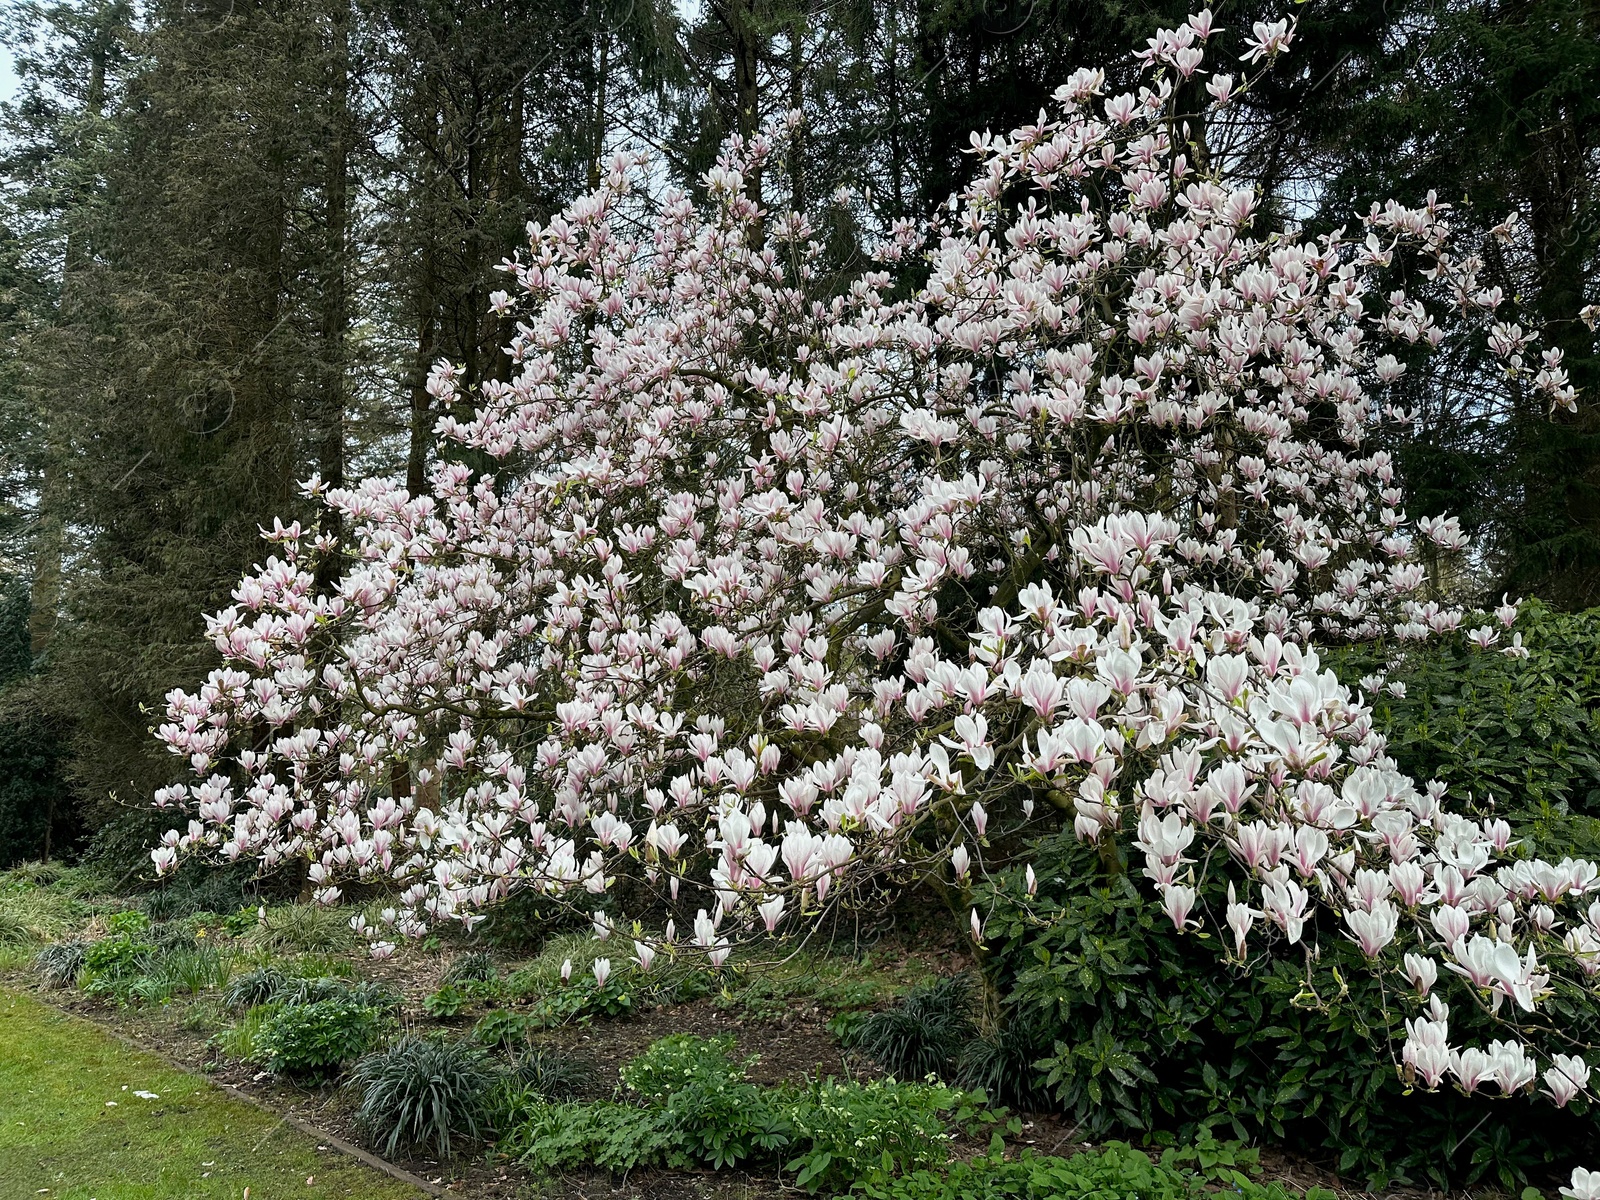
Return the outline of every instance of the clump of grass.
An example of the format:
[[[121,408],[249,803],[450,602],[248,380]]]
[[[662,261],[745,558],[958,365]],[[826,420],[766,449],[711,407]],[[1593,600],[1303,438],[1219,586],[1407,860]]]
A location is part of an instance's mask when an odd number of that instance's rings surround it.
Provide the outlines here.
[[[533,1047],[513,1060],[510,1073],[510,1082],[547,1100],[563,1100],[571,1098],[589,1084],[595,1078],[595,1069],[591,1063],[550,1047]]]
[[[440,982],[444,986],[457,985],[468,982],[489,981],[498,977],[498,966],[493,956],[485,951],[469,951],[456,957],[442,974]]]
[[[38,953],[34,959],[35,967],[48,986],[59,988],[73,984],[84,967],[88,943],[80,940],[51,943]]]
[[[37,888],[27,888],[0,892],[0,946],[31,947],[59,940],[71,932],[78,916],[77,905],[70,898]]]
[[[261,1039],[263,1031],[277,1011],[277,1006],[269,1003],[252,1007],[242,1015],[231,1025],[214,1036],[212,1042],[221,1052],[229,1057],[245,1061],[255,1061],[262,1053]]]
[[[963,976],[951,976],[911,989],[897,1005],[869,1015],[854,1025],[848,1037],[849,1044],[877,1062],[886,1071],[900,1080],[920,1080],[930,1075],[950,1078],[956,1060],[977,1033],[971,1018],[971,983]]]
[[[294,954],[337,954],[351,949],[355,943],[355,935],[348,923],[348,913],[344,910],[316,905],[295,904],[268,908],[253,937],[258,944],[277,953]]]
[[[486,1051],[465,1041],[449,1041],[409,1035],[359,1060],[352,1080],[363,1092],[356,1119],[364,1134],[390,1156],[400,1149],[425,1149],[445,1159],[460,1140],[480,1141],[491,1129],[494,1091],[500,1077]]]
[[[283,972],[274,966],[268,965],[238,974],[229,983],[224,994],[224,1002],[236,1009],[246,1009],[269,1002],[288,978]]]

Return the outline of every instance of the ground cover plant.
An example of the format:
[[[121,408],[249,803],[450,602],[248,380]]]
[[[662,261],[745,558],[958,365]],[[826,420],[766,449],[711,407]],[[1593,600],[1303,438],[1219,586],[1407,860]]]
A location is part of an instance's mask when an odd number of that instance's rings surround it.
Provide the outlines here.
[[[229,1098],[196,1076],[171,1069],[152,1056],[134,1051],[84,1020],[54,1012],[24,995],[0,991],[0,1193],[10,1196],[137,1196],[142,1200],[237,1200],[248,1186],[255,1197],[292,1195],[310,1200],[418,1200],[418,1191],[317,1144],[273,1115]]]
[[[796,1186],[814,1192],[844,1190],[859,1182],[947,1162],[952,1129],[1004,1122],[1004,1114],[990,1113],[982,1096],[927,1083],[819,1081],[779,1088],[761,1087],[745,1078],[749,1065],[733,1057],[732,1040],[673,1035],[660,1040],[622,1069],[623,1097],[610,1102],[557,1102],[529,1095],[513,1103],[504,1144],[538,1172],[558,1171],[593,1165],[618,1173],[653,1165],[682,1168],[745,1165],[780,1167]]]

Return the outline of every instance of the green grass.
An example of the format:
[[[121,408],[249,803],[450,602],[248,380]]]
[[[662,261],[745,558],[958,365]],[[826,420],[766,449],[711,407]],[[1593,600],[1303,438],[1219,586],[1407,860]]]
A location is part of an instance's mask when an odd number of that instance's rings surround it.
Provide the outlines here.
[[[87,1022],[52,1010],[25,996],[0,991],[0,1200],[20,1200],[35,1196],[73,1200],[240,1200],[248,1186],[252,1200],[358,1198],[362,1200],[415,1200],[420,1192],[318,1144],[265,1112],[231,1098],[204,1081],[129,1048]],[[134,1092],[153,1092],[159,1099],[142,1099]]]

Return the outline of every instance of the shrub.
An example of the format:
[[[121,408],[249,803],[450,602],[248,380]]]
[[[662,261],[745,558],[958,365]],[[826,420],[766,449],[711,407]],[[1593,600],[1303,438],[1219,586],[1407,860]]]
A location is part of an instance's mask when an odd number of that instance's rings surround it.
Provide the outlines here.
[[[465,1042],[405,1035],[390,1046],[363,1056],[353,1072],[353,1082],[363,1090],[356,1120],[365,1135],[391,1157],[398,1149],[426,1149],[442,1158],[450,1156],[453,1139],[480,1140],[491,1128],[493,1095],[500,1076],[483,1049]]]
[[[765,1092],[745,1079],[746,1064],[735,1063],[731,1056],[734,1044],[731,1035],[708,1039],[680,1033],[660,1039],[621,1070],[622,1083],[644,1101],[661,1109],[663,1119],[677,1135],[667,1161],[669,1166],[691,1166],[705,1162],[714,1168],[728,1166],[763,1152],[777,1151],[789,1143],[788,1123]]]
[[[1443,1090],[1432,1094],[1409,1088],[1392,1062],[1374,1058],[1373,1047],[1404,1039],[1403,1021],[1413,1011],[1368,970],[1356,947],[1338,930],[1309,925],[1304,941],[1316,950],[1299,963],[1271,957],[1242,966],[1224,961],[1206,939],[1176,933],[1170,919],[1150,906],[1125,868],[1109,876],[1097,851],[1066,834],[1041,841],[1036,848],[1037,897],[1028,898],[1019,872],[1004,873],[979,902],[990,906],[988,972],[1006,1004],[1008,1021],[1042,1032],[1038,1080],[1091,1139],[1164,1129],[1186,1139],[1223,1131],[1242,1140],[1270,1138],[1326,1160],[1343,1174],[1363,1176],[1375,1187],[1394,1181],[1428,1181],[1441,1186],[1487,1179],[1511,1188],[1555,1163],[1600,1152],[1600,1140],[1581,1098],[1564,1110]],[[1488,1041],[1492,1028],[1463,983],[1444,971],[1434,989],[1450,1003],[1453,1022]],[[1592,1043],[1598,1037],[1592,1000],[1554,997],[1574,1039]],[[1221,910],[1227,897],[1203,892],[1198,903]]]
[[[917,1080],[932,1076],[951,1078],[953,1063],[976,1033],[971,1017],[971,982],[963,976],[951,976],[909,990],[899,1003],[863,1018],[848,1031],[847,1044],[867,1055],[890,1074],[900,1079]]]
[[[253,936],[256,943],[276,953],[333,954],[348,950],[355,945],[356,938],[348,922],[348,913],[337,908],[305,904],[267,907],[264,919],[259,922]]]
[[[137,939],[130,933],[122,933],[92,943],[86,950],[80,979],[85,992],[91,995],[112,995],[120,1000],[127,999],[128,989],[153,963],[158,952],[153,944]]]
[[[622,1069],[623,1085],[638,1104],[613,1101],[590,1104],[537,1100],[525,1088],[502,1146],[538,1171],[598,1165],[617,1172],[653,1164],[679,1168],[765,1162],[795,1173],[797,1184],[810,1190],[848,1188],[852,1183],[946,1160],[950,1126],[974,1123],[984,1116],[982,1097],[947,1088],[887,1081],[869,1084],[825,1082],[804,1087],[761,1088],[745,1079],[745,1065],[732,1058],[733,1039],[673,1035],[658,1041]]]
[[[1363,643],[1332,652],[1329,663],[1350,683],[1379,670],[1405,690],[1399,697],[1387,688],[1375,692],[1372,702],[1373,722],[1400,768],[1415,778],[1447,782],[1454,797],[1497,798],[1497,810],[1527,833],[1542,814],[1567,812],[1600,819],[1600,739],[1594,722],[1600,709],[1600,659],[1592,649],[1600,640],[1600,608],[1572,614],[1557,613],[1535,600],[1522,607],[1515,625],[1529,654],[1526,661],[1478,651],[1460,635],[1408,647],[1391,660],[1391,647]]]
[[[372,1049],[381,1037],[385,1022],[383,1012],[346,996],[307,1003],[288,1003],[277,1007],[261,1028],[255,1042],[253,1059],[278,1072],[289,1074],[322,1074],[337,1071],[343,1064]]]
[[[446,983],[423,999],[423,1010],[431,1016],[438,1018],[448,1018],[456,1016],[468,1006],[470,999],[466,994],[452,984]]]
[[[948,1124],[965,1124],[979,1114],[983,1098],[944,1087],[883,1081],[860,1084],[829,1081],[812,1084],[802,1096],[785,1108],[784,1115],[792,1150],[785,1169],[795,1173],[795,1185],[811,1190],[844,1190],[861,1181],[944,1163],[949,1156]]]
[[[128,909],[108,914],[105,921],[108,932],[114,936],[141,934],[149,930],[152,923],[148,915],[138,909]]]
[[[85,965],[88,943],[77,940],[52,943],[39,952],[35,959],[35,967],[48,986],[60,988],[68,986],[75,982]]]

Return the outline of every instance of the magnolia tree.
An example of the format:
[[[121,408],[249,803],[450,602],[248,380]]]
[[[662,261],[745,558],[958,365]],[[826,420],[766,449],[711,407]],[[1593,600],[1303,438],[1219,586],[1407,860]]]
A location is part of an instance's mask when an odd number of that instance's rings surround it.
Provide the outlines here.
[[[1411,519],[1378,426],[1409,417],[1387,397],[1403,363],[1439,341],[1445,312],[1483,321],[1488,349],[1511,384],[1573,407],[1560,357],[1505,318],[1473,255],[1452,247],[1446,204],[1377,206],[1348,229],[1316,239],[1256,231],[1259,197],[1211,168],[1201,134],[1293,39],[1286,23],[1257,25],[1239,75],[1207,72],[1208,12],[1150,40],[1137,91],[1109,94],[1103,70],[1076,71],[1035,125],[973,140],[975,181],[927,225],[897,224],[866,271],[840,285],[805,215],[760,210],[746,189],[784,132],[730,145],[704,180],[706,198],[643,196],[644,159],[614,159],[600,188],[531,235],[493,307],[516,318],[509,379],[464,395],[454,367],[439,363],[428,385],[443,410],[444,455],[425,496],[384,478],[310,493],[341,516],[347,543],[292,525],[268,533],[275,551],[208,626],[224,662],[196,693],[172,693],[160,735],[194,772],[156,800],[188,817],[153,853],[163,871],[191,850],[305,868],[321,902],[351,882],[388,885],[399,898],[369,935],[378,954],[440,920],[472,926],[492,903],[523,890],[582,903],[615,887],[678,918],[633,945],[642,968],[663,952],[722,961],[740,935],[795,929],[864,881],[971,880],[999,834],[1069,822],[1083,839],[1132,838],[1156,902],[1179,929],[1195,928],[1198,869],[1227,877],[1226,941],[1234,955],[1295,943],[1320,911],[1417,999],[1404,1059],[1419,1085],[1544,1091],[1560,1105],[1589,1088],[1589,1068],[1538,1009],[1556,973],[1588,988],[1600,965],[1596,867],[1519,857],[1505,822],[1473,820],[1397,773],[1360,697],[1321,665],[1314,644],[1339,637],[1419,639],[1462,626],[1430,588],[1430,567],[1465,545],[1454,519]],[[1443,971],[1463,976],[1506,1033],[1487,1047],[1453,1045],[1447,1007],[1430,992]],[[1509,605],[1468,635],[1487,650],[1520,651]],[[345,564],[337,586],[318,587],[332,554]]]

